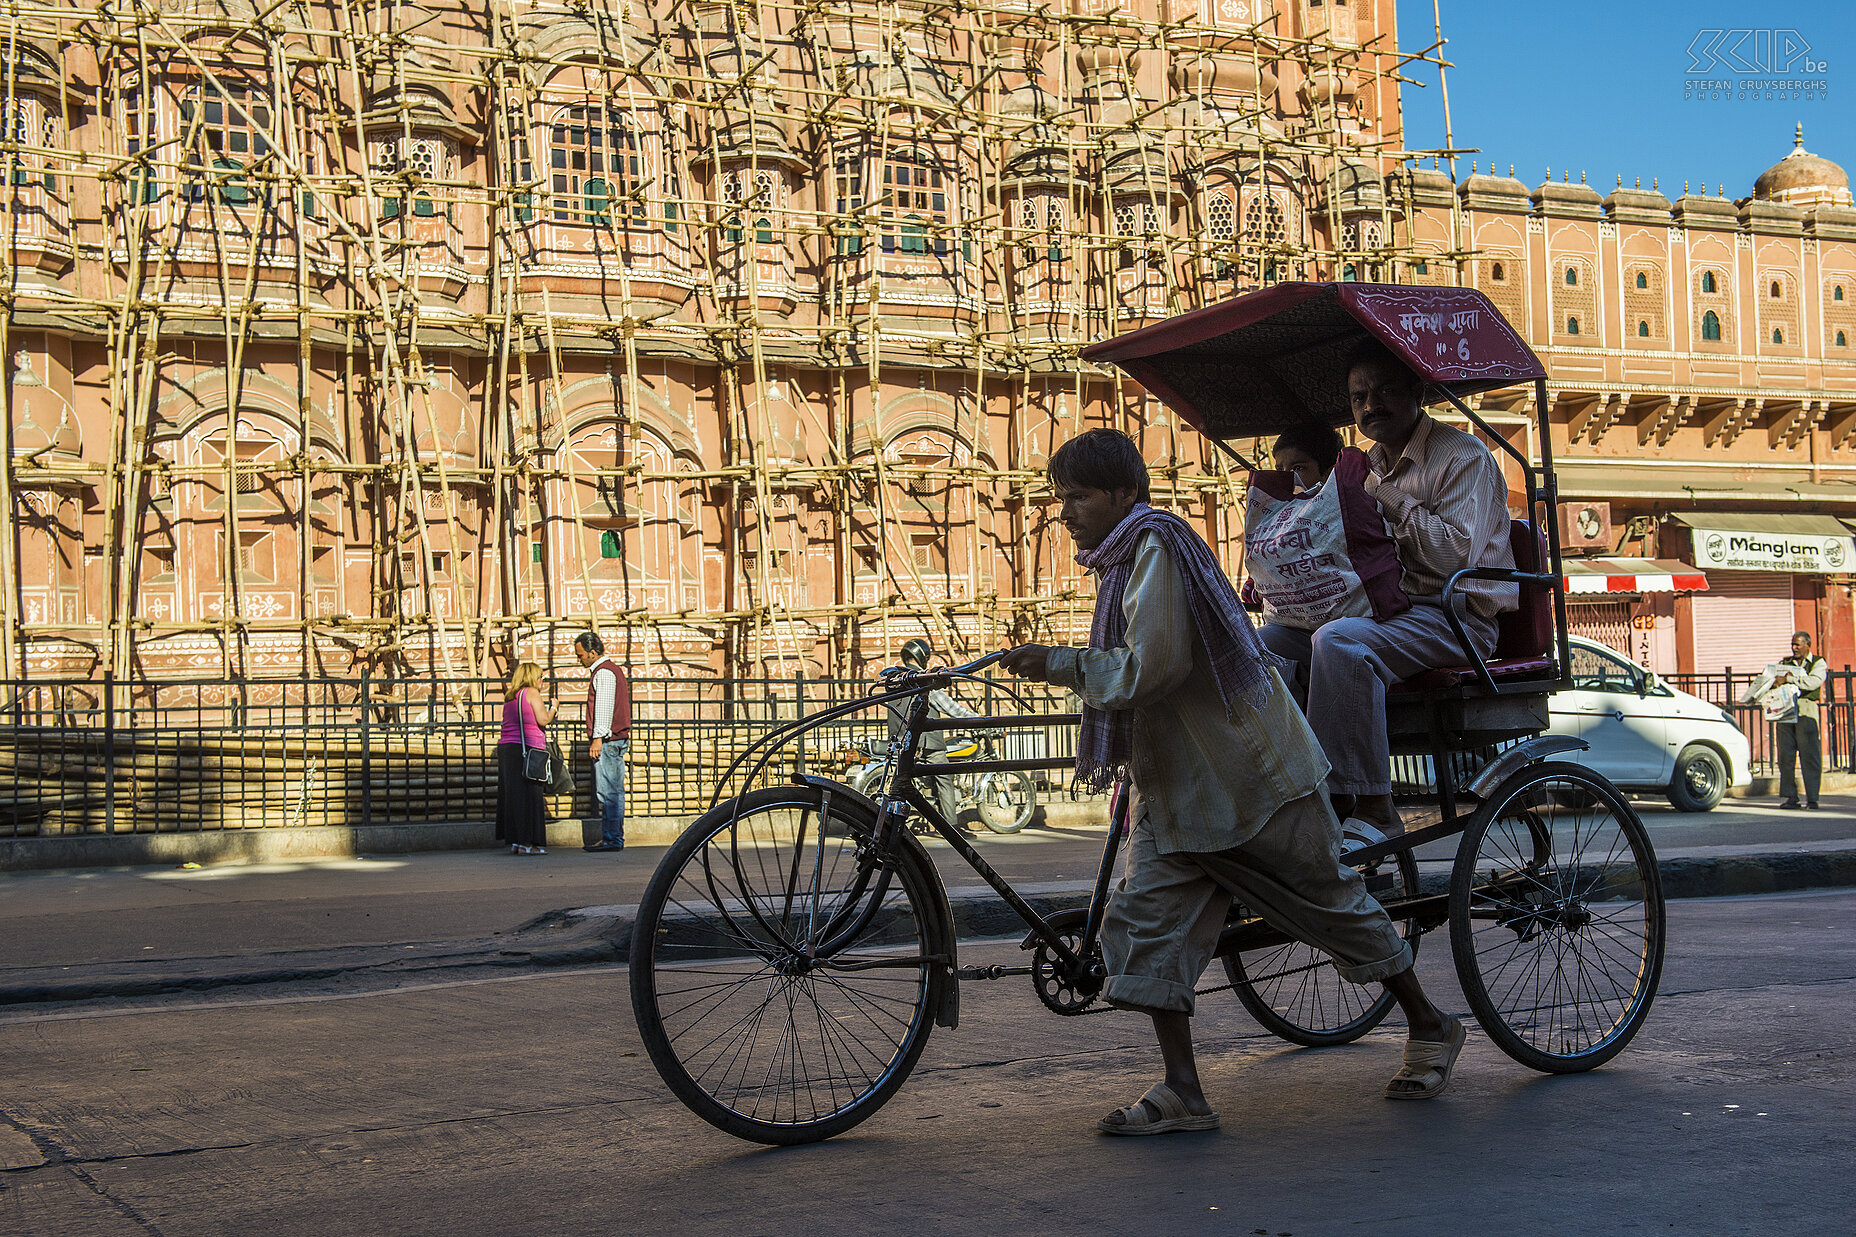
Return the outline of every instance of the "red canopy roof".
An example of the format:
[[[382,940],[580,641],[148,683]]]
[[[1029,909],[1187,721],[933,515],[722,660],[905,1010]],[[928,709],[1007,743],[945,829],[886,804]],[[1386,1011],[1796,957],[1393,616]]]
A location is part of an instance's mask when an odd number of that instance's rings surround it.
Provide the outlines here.
[[[1341,283],[1286,283],[1211,305],[1083,349],[1083,360],[1117,365],[1196,428],[1215,438],[1265,436],[1312,417],[1337,426],[1352,421],[1343,368],[1349,352],[1368,337],[1380,340],[1436,389],[1446,387],[1461,397],[1545,377],[1543,365],[1483,294],[1471,288]],[[1433,388],[1426,402],[1443,398]]]

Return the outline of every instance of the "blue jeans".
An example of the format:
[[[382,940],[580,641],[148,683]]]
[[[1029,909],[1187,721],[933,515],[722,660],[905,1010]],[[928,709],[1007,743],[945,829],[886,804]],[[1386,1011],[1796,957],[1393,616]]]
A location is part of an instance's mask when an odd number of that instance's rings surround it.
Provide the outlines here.
[[[600,815],[603,842],[624,842],[624,756],[628,741],[608,739],[602,742],[600,755],[594,762],[594,781],[595,797]]]

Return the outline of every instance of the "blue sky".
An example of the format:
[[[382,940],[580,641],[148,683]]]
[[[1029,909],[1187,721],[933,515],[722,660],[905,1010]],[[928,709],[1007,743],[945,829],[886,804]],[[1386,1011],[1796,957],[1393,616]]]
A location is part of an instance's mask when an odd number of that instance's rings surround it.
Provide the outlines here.
[[[1473,0],[1438,0],[1447,47],[1450,114],[1457,148],[1479,147],[1480,153],[1460,157],[1459,178],[1468,174],[1470,159],[1505,172],[1512,162],[1521,181],[1536,186],[1551,167],[1555,181],[1569,168],[1576,183],[1582,169],[1601,194],[1640,176],[1646,189],[1656,177],[1672,200],[1686,181],[1725,186],[1728,198],[1748,197],[1755,177],[1791,149],[1794,125],[1804,123],[1806,148],[1856,173],[1856,5],[1849,0],[1788,0],[1766,5],[1705,0],[1689,5],[1613,0],[1559,0],[1543,6]],[[1443,111],[1434,67],[1415,65],[1407,72],[1428,84],[1402,91],[1409,148],[1444,146]],[[1768,79],[1823,81],[1829,88],[1812,98],[1698,100],[1685,97],[1690,82]],[[1400,46],[1407,51],[1425,48],[1433,39],[1432,0],[1397,0]],[[1769,33],[1742,40],[1734,31],[1780,31],[1780,46],[1797,39],[1809,50],[1764,54]],[[1725,59],[1731,48],[1746,68],[1790,57],[1791,69],[1779,74],[1741,72]],[[1691,75],[1691,44],[1706,58],[1710,44],[1723,49],[1711,70]],[[1695,41],[1705,28],[1729,33]]]

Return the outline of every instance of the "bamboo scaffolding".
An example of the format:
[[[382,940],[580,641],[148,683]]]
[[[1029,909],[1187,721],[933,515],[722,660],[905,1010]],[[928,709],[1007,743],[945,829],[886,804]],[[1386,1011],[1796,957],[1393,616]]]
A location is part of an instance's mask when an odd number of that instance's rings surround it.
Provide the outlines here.
[[[1075,625],[1084,603],[1069,579],[1032,577],[1050,543],[1034,510],[1053,440],[1102,419],[1139,431],[1151,405],[1075,356],[1089,340],[1289,271],[1329,277],[1354,262],[1396,279],[1418,258],[1458,271],[1469,256],[1453,212],[1447,251],[1420,248],[1385,176],[1420,155],[1327,94],[1235,90],[1151,68],[1209,61],[1386,98],[1418,63],[1443,69],[1442,38],[1417,53],[1339,38],[1277,15],[1244,28],[1126,8],[1095,14],[1014,3],[802,0],[389,5],[372,0],[221,0],[194,6],[0,1],[3,211],[1,356],[50,356],[54,336],[103,376],[80,379],[108,413],[79,451],[20,440],[19,393],[9,381],[0,498],[15,527],[0,547],[0,658],[6,677],[33,677],[84,649],[127,684],[168,649],[211,650],[226,678],[280,665],[345,674],[332,649],[378,668],[479,676],[517,656],[557,657],[589,625],[679,647],[713,671],[854,673],[875,642],[921,632],[952,653]],[[657,144],[627,185],[609,178],[599,211],[559,191],[549,161],[552,115],[570,104],[640,119]],[[1241,521],[1237,477],[1175,430],[1152,438],[1157,501],[1194,511],[1229,542]],[[885,201],[878,171],[931,148],[946,155],[948,207],[909,234]],[[705,394],[696,456],[661,465],[640,449],[676,372]],[[947,461],[897,455],[885,428],[910,388],[946,406]],[[102,583],[29,581],[72,501]],[[572,391],[604,370],[611,395],[598,406],[619,447],[610,466],[577,451],[588,422]],[[1342,244],[1365,207],[1343,204],[1347,161],[1375,168],[1377,244]],[[1047,148],[1051,214],[1026,223],[1018,155]],[[1305,199],[1279,237],[1246,211],[1292,181]],[[1214,235],[1199,188],[1218,175],[1232,180],[1231,236]],[[674,507],[594,520],[593,503],[650,489]],[[895,273],[898,253],[959,267],[958,277]],[[293,441],[242,455],[249,420]],[[800,578],[814,549],[833,563],[824,588]],[[262,570],[254,546],[278,533],[288,557]],[[915,560],[921,529],[939,530],[938,559]],[[599,565],[609,540],[621,547],[616,577]],[[650,289],[681,279],[680,304]]]

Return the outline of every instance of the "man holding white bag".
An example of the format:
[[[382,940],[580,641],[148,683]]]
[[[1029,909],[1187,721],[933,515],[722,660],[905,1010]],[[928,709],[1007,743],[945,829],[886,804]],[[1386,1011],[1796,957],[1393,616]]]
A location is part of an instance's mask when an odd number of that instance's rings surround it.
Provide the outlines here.
[[[1349,399],[1357,429],[1374,442],[1363,487],[1376,501],[1394,541],[1410,608],[1393,616],[1343,617],[1310,631],[1270,623],[1257,634],[1275,654],[1307,666],[1307,719],[1332,767],[1328,785],[1337,813],[1394,835],[1403,829],[1392,802],[1385,700],[1387,688],[1427,669],[1463,664],[1465,653],[1442,610],[1442,588],[1455,572],[1474,567],[1513,569],[1506,481],[1490,451],[1472,435],[1432,419],[1421,406],[1422,380],[1382,344],[1369,340],[1353,353],[1347,369]],[[1518,605],[1518,587],[1508,583],[1466,580],[1458,591],[1459,614],[1476,653],[1485,658],[1494,652],[1497,615]]]

